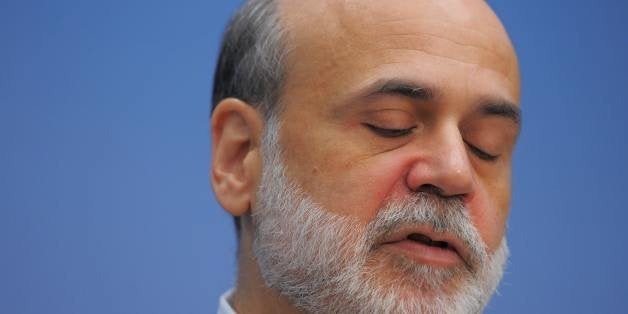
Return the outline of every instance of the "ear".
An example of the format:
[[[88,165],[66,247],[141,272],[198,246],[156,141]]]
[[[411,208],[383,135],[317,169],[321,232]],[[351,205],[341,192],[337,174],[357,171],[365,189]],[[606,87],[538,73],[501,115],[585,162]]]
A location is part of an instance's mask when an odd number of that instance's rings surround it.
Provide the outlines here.
[[[217,200],[225,210],[234,216],[240,216],[248,212],[255,195],[261,174],[261,162],[260,141],[263,125],[263,120],[257,110],[243,101],[232,98],[228,98],[221,101],[214,110],[211,119],[212,141],[212,153],[211,182]]]

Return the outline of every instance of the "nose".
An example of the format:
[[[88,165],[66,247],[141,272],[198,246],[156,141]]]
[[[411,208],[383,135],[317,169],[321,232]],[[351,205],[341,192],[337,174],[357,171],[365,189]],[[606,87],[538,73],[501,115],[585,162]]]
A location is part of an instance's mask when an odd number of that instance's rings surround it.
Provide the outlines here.
[[[416,160],[412,164],[407,175],[406,184],[411,191],[432,193],[444,197],[462,197],[463,199],[469,196],[473,193],[474,185],[474,171],[468,156],[466,145],[463,140],[457,128],[452,127],[433,134],[427,139],[421,140],[417,142],[417,151]]]

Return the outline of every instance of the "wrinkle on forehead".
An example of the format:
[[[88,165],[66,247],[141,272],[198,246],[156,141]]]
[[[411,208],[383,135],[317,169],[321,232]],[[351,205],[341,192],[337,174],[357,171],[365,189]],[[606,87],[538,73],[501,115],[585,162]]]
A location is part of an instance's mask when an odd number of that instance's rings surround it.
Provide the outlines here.
[[[313,57],[313,68],[322,71],[332,71],[342,60],[353,59],[358,52],[362,58],[369,52],[382,53],[398,50],[412,50],[438,58],[443,58],[492,71],[501,76],[511,84],[514,96],[518,98],[519,75],[516,57],[508,36],[499,20],[485,2],[480,0],[396,1],[366,0],[282,0],[280,5],[283,20],[288,30],[290,40],[294,43],[293,59],[289,64],[303,63],[307,57]]]

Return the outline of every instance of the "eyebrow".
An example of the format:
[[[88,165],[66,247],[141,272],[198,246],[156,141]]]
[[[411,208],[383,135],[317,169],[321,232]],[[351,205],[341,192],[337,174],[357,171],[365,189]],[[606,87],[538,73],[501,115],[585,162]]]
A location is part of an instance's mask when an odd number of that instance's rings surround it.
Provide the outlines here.
[[[372,92],[368,93],[368,97],[371,97],[385,95],[393,95],[405,97],[415,100],[426,101],[432,100],[434,97],[434,89],[430,88],[430,87],[400,80],[388,80],[384,81],[379,81],[375,83],[373,88],[371,88]]]
[[[506,118],[510,120],[518,126],[522,125],[521,124],[521,109],[513,103],[507,101],[502,100],[498,101],[488,101],[483,103],[479,108],[479,112],[486,115],[496,116]]]
[[[381,80],[371,85],[371,88],[368,88],[367,97],[373,97],[385,95],[402,96],[413,100],[426,101],[433,100],[438,93],[436,89],[429,86],[420,84],[413,82],[397,79],[392,79],[388,80]],[[502,117],[510,120],[520,128],[521,122],[521,110],[518,106],[511,102],[506,100],[491,100],[489,99],[482,102],[478,110],[481,114]]]

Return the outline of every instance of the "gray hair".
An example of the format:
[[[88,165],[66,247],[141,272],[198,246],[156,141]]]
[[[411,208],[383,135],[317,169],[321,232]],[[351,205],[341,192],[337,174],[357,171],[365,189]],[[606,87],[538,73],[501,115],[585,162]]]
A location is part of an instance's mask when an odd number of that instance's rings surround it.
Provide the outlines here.
[[[220,101],[229,97],[234,97],[246,102],[256,108],[266,120],[273,114],[277,113],[284,71],[284,60],[285,53],[283,35],[283,29],[280,23],[276,0],[249,0],[239,9],[229,22],[224,35],[215,73],[212,100],[212,112]]]
[[[230,21],[224,34],[215,74],[212,98],[212,113],[221,100],[230,97],[238,98],[256,108],[267,121],[279,112],[279,101],[284,73],[284,58],[286,53],[283,37],[283,29],[280,24],[276,0],[248,0],[236,13]],[[240,217],[233,217],[238,237],[240,232]]]

